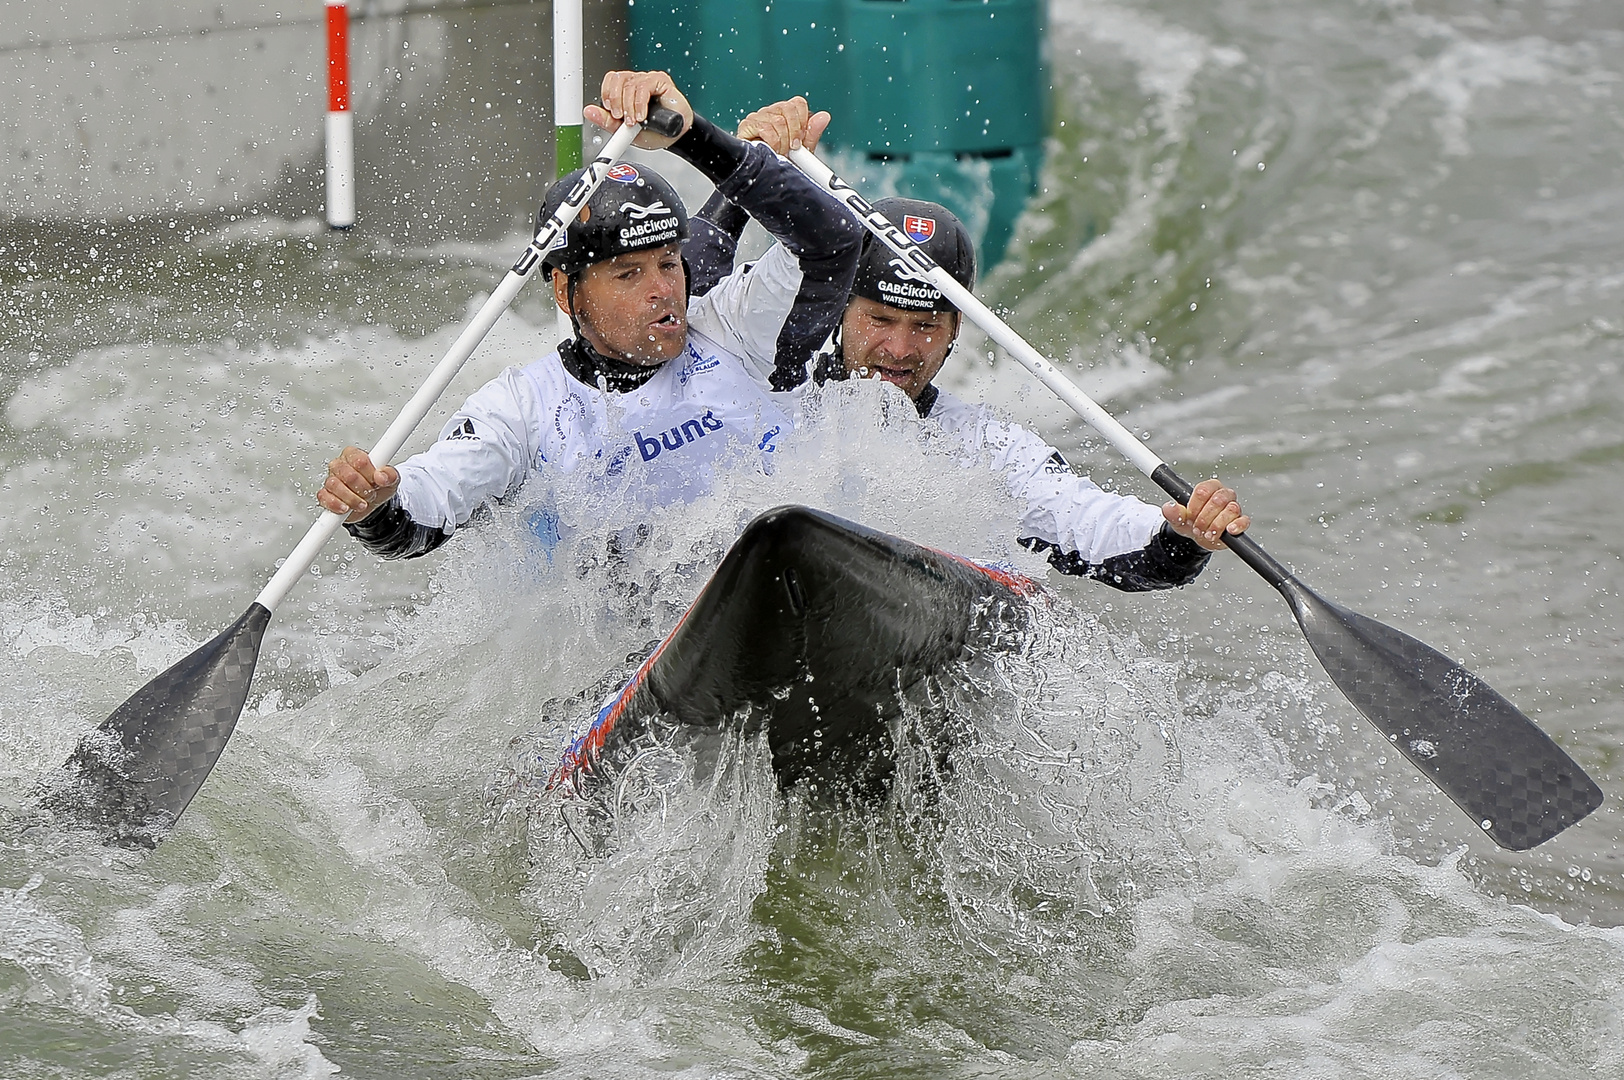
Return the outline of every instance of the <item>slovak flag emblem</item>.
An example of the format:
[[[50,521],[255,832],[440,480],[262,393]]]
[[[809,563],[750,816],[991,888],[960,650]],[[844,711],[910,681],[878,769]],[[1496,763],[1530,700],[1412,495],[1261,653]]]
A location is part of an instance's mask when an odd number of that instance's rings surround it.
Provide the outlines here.
[[[610,168],[605,175],[607,179],[626,184],[635,183],[639,178],[639,173],[633,165],[626,163],[619,163]]]
[[[931,239],[934,234],[936,224],[933,218],[905,215],[903,223],[903,230],[914,242],[923,243]]]

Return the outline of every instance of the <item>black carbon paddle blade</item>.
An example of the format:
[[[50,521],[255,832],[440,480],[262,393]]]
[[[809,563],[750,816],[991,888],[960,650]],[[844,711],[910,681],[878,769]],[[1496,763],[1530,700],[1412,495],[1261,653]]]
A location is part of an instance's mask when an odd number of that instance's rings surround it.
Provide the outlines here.
[[[78,817],[104,832],[108,841],[152,847],[165,837],[208,776],[235,728],[247,696],[270,611],[256,602],[230,627],[142,687],[76,748],[57,777],[48,780],[42,802],[53,810]]]
[[[1364,716],[1503,848],[1521,852],[1546,841],[1595,810],[1603,800],[1603,792],[1555,742],[1507,700],[1472,673],[1420,641],[1372,619],[1330,603],[1290,576],[1277,584],[1328,675]]]

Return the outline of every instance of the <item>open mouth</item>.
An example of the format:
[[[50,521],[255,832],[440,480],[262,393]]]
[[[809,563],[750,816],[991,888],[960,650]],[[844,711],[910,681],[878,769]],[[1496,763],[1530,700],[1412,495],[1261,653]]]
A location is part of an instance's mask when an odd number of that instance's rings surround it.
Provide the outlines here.
[[[868,369],[870,376],[878,377],[894,383],[900,383],[908,381],[914,375],[914,370],[909,367],[888,367],[874,364],[870,364]]]
[[[680,328],[683,322],[673,311],[652,322],[650,325],[655,328],[665,330],[672,330]]]

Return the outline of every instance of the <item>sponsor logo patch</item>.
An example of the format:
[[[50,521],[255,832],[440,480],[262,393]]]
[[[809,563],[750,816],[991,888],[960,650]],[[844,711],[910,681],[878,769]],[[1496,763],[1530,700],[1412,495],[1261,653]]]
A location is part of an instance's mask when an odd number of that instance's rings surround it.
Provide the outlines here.
[[[934,235],[936,224],[932,218],[909,215],[905,215],[903,222],[903,231],[913,240],[918,243],[928,242]]]
[[[619,210],[635,221],[642,221],[653,216],[669,216],[673,211],[662,202],[657,201],[647,206],[628,201],[621,204]]]
[[[607,179],[626,184],[635,183],[640,179],[640,175],[634,166],[626,163],[619,163],[609,169],[605,175]]]
[[[679,384],[685,385],[695,376],[714,369],[720,365],[720,360],[713,356],[703,356],[695,352],[690,345],[688,352],[692,358],[678,373]]]
[[[653,438],[646,436],[640,431],[634,431],[634,441],[643,461],[652,461],[664,451],[679,451],[708,433],[722,430],[724,423],[708,410],[702,416],[688,420],[664,432],[656,432]]]
[[[905,282],[917,280],[923,282],[927,280],[906,260],[900,257],[892,257],[887,264],[896,279]]]
[[[555,411],[555,430],[560,440],[569,441],[572,433],[582,426],[587,410],[585,403],[579,396],[571,392],[559,405]]]
[[[893,257],[887,265],[895,280],[881,277],[875,283],[885,303],[898,307],[923,310],[932,309],[943,295],[932,285],[921,279],[915,269],[900,257]]]
[[[455,428],[445,436],[445,440],[460,440],[479,439],[471,419],[465,419],[462,424]]]
[[[619,228],[619,235],[622,242],[642,247],[663,244],[676,240],[680,231],[675,219],[660,219],[639,223]]]
[[[875,282],[886,303],[895,307],[928,310],[932,309],[941,297],[941,293],[930,285],[919,285],[909,282],[898,283],[883,278]]]

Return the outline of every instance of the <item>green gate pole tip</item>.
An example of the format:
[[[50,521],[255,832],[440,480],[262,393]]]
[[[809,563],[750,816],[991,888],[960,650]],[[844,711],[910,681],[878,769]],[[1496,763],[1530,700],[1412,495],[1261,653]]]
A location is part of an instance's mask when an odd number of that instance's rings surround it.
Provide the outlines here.
[[[557,176],[561,177],[573,170],[581,167],[583,163],[583,138],[581,125],[560,125],[555,127],[555,168]]]

